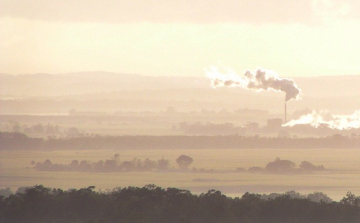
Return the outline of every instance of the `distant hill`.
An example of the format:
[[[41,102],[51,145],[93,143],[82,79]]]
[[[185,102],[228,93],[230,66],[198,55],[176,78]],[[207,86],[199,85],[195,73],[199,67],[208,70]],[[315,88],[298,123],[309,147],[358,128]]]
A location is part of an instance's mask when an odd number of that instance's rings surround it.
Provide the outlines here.
[[[155,76],[149,76],[133,74],[128,74],[104,72],[75,72],[77,73],[53,74],[47,74],[43,73],[18,75],[0,74],[0,80],[1,86],[0,91],[0,95],[25,96],[25,97],[34,96],[50,96],[97,93],[101,92],[138,90],[161,89],[202,88],[210,88],[209,81],[206,76],[202,77],[187,77]],[[347,76],[330,76],[308,77],[299,77],[293,78],[302,90],[303,95],[309,96],[324,97],[360,95],[360,75],[349,75]]]
[[[130,90],[163,89],[175,88],[202,87],[207,86],[208,81],[204,78],[182,77],[157,77],[131,74],[127,74],[104,72],[76,72],[78,73],[55,74],[34,74],[16,75],[0,74],[0,83],[1,81],[0,95],[15,96],[23,96],[27,97],[32,96],[57,96],[62,95],[85,94],[103,92]]]
[[[356,95],[360,95],[360,75],[347,75],[343,76],[330,76],[308,77],[299,77],[293,78],[296,82],[299,88],[301,88],[303,95],[314,97],[334,97]]]
[[[211,88],[209,79],[205,76],[196,77],[147,76],[143,75],[102,72],[76,72],[78,73],[54,74],[36,74],[16,75],[0,74],[0,105],[2,114],[47,112],[45,113],[64,113],[70,109],[98,111],[144,110],[165,110],[169,105],[179,110],[187,111],[207,109],[212,110],[220,110],[224,109],[231,110],[246,108],[266,110],[282,114],[284,105],[284,94],[276,92],[262,92],[258,93],[238,88]],[[298,109],[324,109],[329,110],[334,114],[350,113],[360,109],[360,75],[346,76],[293,77],[301,91],[302,100],[289,102],[288,107],[289,114]]]

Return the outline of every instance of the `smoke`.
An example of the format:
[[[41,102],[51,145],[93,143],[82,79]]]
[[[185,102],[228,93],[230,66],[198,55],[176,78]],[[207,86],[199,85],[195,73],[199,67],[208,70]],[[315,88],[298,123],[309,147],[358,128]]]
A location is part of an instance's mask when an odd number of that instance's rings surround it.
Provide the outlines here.
[[[344,130],[347,129],[355,129],[360,128],[360,110],[355,111],[352,115],[331,115],[329,112],[325,111],[319,111],[313,110],[312,113],[307,114],[302,116],[299,119],[295,120],[291,120],[283,126],[287,126],[291,127],[296,125],[303,124],[310,125],[317,128],[321,126],[325,126],[334,129]]]
[[[226,70],[226,74],[220,73],[216,67],[211,67],[206,70],[207,76],[211,79],[211,83],[213,87],[220,87],[224,86],[229,87],[239,87],[256,91],[266,91],[271,90],[286,93],[285,102],[295,99],[295,100],[299,99],[300,90],[292,79],[279,78],[275,72],[258,69],[253,73],[249,70],[245,72],[244,77],[241,77],[234,72],[234,71],[230,69]]]

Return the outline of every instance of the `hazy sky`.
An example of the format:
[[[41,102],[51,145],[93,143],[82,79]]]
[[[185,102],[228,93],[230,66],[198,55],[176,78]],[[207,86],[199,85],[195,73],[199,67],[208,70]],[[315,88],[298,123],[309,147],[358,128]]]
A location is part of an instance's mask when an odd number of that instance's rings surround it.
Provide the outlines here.
[[[204,69],[212,65],[231,67],[240,72],[249,69],[263,68],[274,70],[282,76],[300,76],[360,74],[360,0],[223,0],[219,1],[205,0],[108,0],[0,0],[0,73],[32,73],[43,72],[58,73],[80,71],[109,71],[123,73],[132,73],[148,75],[181,75],[204,76]]]

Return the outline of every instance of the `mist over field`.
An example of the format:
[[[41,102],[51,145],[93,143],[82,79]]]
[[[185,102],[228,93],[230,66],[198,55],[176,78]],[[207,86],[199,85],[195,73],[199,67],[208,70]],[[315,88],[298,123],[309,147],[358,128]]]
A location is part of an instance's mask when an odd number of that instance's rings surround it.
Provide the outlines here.
[[[360,167],[356,161],[352,164],[348,161],[355,158],[360,145],[359,128],[337,129],[327,125],[315,126],[308,124],[284,125],[284,103],[285,93],[268,91],[256,92],[241,88],[213,88],[208,77],[154,77],[139,75],[98,72],[58,74],[1,75],[2,82],[6,87],[2,89],[0,124],[1,131],[2,175],[2,187],[16,188],[41,183],[56,187],[60,179],[62,187],[86,186],[93,183],[104,189],[131,185],[142,186],[150,182],[165,187],[170,186],[186,188],[198,192],[215,187],[234,196],[250,191],[260,193],[296,190],[306,192],[325,191],[335,199],[340,199],[348,191],[347,182],[354,192],[359,191],[356,179]],[[327,119],[333,114],[348,114],[358,107],[358,76],[316,77],[292,78],[301,90],[301,100],[287,102],[287,122],[291,123],[319,108]],[[182,169],[174,161],[181,155],[189,155],[194,161],[189,167]],[[123,179],[100,183],[98,174],[113,178],[114,174]],[[276,159],[281,159],[275,172],[267,170],[266,166]],[[70,180],[72,175],[76,178],[83,171],[88,176],[81,180]],[[184,180],[180,183],[171,176],[184,174]],[[218,154],[225,153],[230,149],[231,153],[222,159]],[[51,171],[65,173],[55,176],[55,182]],[[339,158],[340,151],[346,151],[343,158]],[[309,179],[302,185],[298,185],[304,178]],[[345,106],[337,106],[338,99]],[[310,164],[304,170],[304,162]],[[284,178],[280,184],[278,177]],[[347,177],[340,177],[345,172]]]
[[[248,223],[288,222],[307,223],[360,223],[360,77],[359,55],[360,49],[360,3],[355,0],[316,0],[288,1],[284,0],[162,1],[119,0],[61,1],[0,0],[0,223],[79,222],[219,223],[243,222]]]
[[[290,207],[299,214],[288,216],[282,215],[281,219],[301,219],[305,222],[313,222],[314,217],[304,218],[318,208],[319,204],[332,206],[334,214],[333,220],[356,222],[359,217],[355,211],[347,216],[342,211],[359,207],[359,186],[360,128],[358,76],[331,76],[305,77],[286,79],[259,70],[254,74],[245,72],[246,78],[222,73],[201,77],[151,76],[102,72],[88,72],[53,74],[0,75],[2,85],[0,98],[0,198],[5,211],[0,213],[0,221],[24,222],[28,220],[27,213],[30,209],[15,209],[11,206],[16,200],[28,202],[39,207],[45,203],[52,203],[53,207],[61,206],[53,196],[86,196],[101,197],[124,196],[119,194],[132,193],[134,197],[120,199],[129,203],[134,202],[146,190],[149,196],[166,196],[176,188],[175,196],[184,196],[199,203],[203,199],[228,199],[229,204],[213,202],[224,211],[231,202],[249,204],[250,200],[263,211],[247,217],[261,223],[263,219],[277,219],[277,215],[269,216],[265,212],[267,206],[281,211],[281,202],[292,202],[293,206],[300,202],[311,202],[311,209]],[[63,207],[56,220],[71,222],[77,219],[102,219],[111,222],[106,208],[98,208],[94,215],[85,206],[72,218],[64,218],[59,215],[70,211]],[[245,215],[233,215],[232,210],[219,216],[193,209],[200,222],[208,222],[210,218],[229,222],[233,219],[243,219]],[[136,222],[149,216],[148,212],[139,210],[136,215],[144,217],[132,217],[126,212],[122,216]],[[180,205],[173,210],[188,219],[195,218]],[[168,222],[168,216],[160,214],[156,216],[158,222]],[[55,219],[53,215],[39,218],[34,214],[32,218],[35,223],[40,219]],[[169,209],[173,204],[166,201],[160,209]],[[89,201],[96,206],[98,202],[110,202],[98,199]],[[143,200],[134,206],[147,205],[147,201]],[[28,196],[37,196],[40,198],[26,200]],[[152,198],[142,197],[152,202],[158,202]],[[323,214],[321,218],[327,219],[331,215]]]
[[[1,74],[1,114],[66,114],[71,109],[88,112],[94,111],[112,114],[118,111],[163,111],[172,106],[179,111],[190,111],[213,110],[218,112],[224,109],[229,111],[246,108],[267,110],[273,113],[283,113],[283,101],[284,95],[273,92],[261,92],[257,94],[238,88],[223,88],[211,89],[209,80],[205,75],[201,77],[161,76],[155,77],[151,76],[101,72],[82,72],[78,73],[52,74],[14,75]],[[300,97],[304,99],[289,104],[289,114],[302,109],[310,109],[327,110],[336,114],[349,114],[358,109],[360,105],[357,99],[360,95],[358,84],[360,77],[356,75],[344,76],[294,77],[293,79],[301,89]]]

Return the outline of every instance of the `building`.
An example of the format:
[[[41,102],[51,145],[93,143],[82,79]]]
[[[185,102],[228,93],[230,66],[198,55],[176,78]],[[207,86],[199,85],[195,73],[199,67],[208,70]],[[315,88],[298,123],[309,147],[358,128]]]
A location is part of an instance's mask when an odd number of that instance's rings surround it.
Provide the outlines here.
[[[274,119],[268,119],[267,122],[267,128],[271,130],[277,130],[281,128],[283,123],[283,120],[281,118],[278,118]]]

